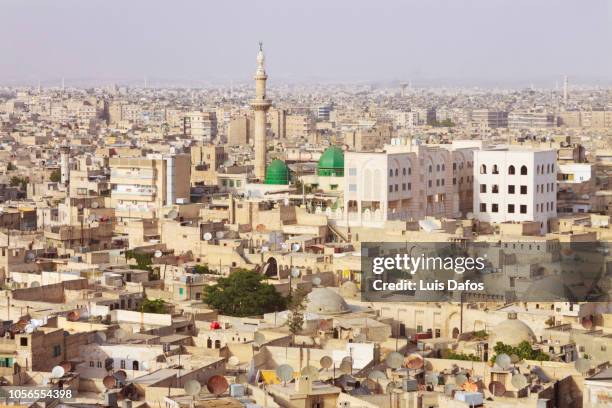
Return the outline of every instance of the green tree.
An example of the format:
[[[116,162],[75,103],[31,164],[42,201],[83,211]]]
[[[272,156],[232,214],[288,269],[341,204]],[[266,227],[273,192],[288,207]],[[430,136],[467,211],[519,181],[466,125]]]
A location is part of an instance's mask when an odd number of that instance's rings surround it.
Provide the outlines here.
[[[203,295],[203,301],[211,307],[217,310],[222,314],[240,317],[260,315],[271,312],[283,310],[286,306],[287,300],[277,292],[274,286],[263,282],[264,276],[256,272],[248,270],[241,269],[232,273],[227,277],[219,278],[216,285],[205,287]]]
[[[516,347],[502,343],[503,342],[497,342],[493,349],[494,349],[495,355],[491,359],[492,362],[495,362],[497,355],[502,354],[506,354],[509,356],[515,355],[519,357],[520,360],[527,360],[546,361],[550,360],[550,356],[540,350],[534,350],[529,342],[523,341],[516,346]]]
[[[289,329],[293,336],[297,334],[303,329],[304,321],[305,300],[306,300],[307,293],[304,289],[300,288],[292,293],[288,300],[288,304],[289,316],[287,323],[286,323]]]
[[[19,186],[24,191],[27,187],[28,182],[29,184],[29,178],[25,177],[17,176],[12,176],[9,182],[11,186],[15,187]]]
[[[198,265],[200,264],[193,266],[193,273],[200,274],[216,274],[216,273],[209,269],[208,265]]]
[[[166,307],[165,302],[161,299],[149,299],[145,298],[139,309],[140,312],[148,313],[163,314],[166,312]]]
[[[61,180],[61,171],[58,169],[56,169],[52,171],[50,175],[50,181],[55,182],[60,182]]]

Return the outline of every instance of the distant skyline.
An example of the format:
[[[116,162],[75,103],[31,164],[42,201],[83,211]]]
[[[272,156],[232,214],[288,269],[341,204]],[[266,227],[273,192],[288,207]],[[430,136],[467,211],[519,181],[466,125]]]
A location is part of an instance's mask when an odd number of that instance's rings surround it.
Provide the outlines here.
[[[258,40],[263,41],[270,83],[337,82],[371,82],[410,81],[416,86],[454,85],[473,86],[552,86],[568,74],[571,84],[612,85],[612,2],[608,0],[433,0],[408,1],[372,0],[252,1],[62,0],[3,0],[1,4],[0,85],[42,84],[48,86],[66,79],[66,84],[143,83],[145,76],[151,85],[177,83],[222,84],[250,81],[254,72]]]

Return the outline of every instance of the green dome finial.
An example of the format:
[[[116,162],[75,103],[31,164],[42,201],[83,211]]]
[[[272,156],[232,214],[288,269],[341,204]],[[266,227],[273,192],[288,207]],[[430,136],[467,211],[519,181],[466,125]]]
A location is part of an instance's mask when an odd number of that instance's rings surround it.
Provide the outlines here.
[[[320,176],[337,176],[342,177],[344,174],[344,153],[342,149],[336,146],[332,146],[327,148],[321,156],[318,162],[317,169],[317,174]]]

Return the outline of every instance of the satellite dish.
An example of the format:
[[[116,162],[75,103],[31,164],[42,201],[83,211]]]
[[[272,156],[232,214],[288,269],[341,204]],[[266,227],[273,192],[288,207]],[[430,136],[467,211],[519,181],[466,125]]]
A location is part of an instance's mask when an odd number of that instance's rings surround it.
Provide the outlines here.
[[[240,361],[238,357],[236,356],[231,356],[228,360],[228,364],[232,366],[235,366],[239,365]]]
[[[319,374],[319,372],[317,368],[309,365],[302,368],[301,372],[301,376],[307,376],[313,381],[314,381],[318,380]]]
[[[386,356],[385,362],[388,367],[392,369],[397,369],[401,367],[404,361],[404,357],[401,353],[397,352],[393,352]]]
[[[341,362],[339,367],[340,371],[346,374],[351,374],[352,372],[353,365],[353,361],[351,357],[344,357]]]
[[[223,231],[217,231],[215,234],[216,238],[218,239],[222,239],[225,235]]]
[[[592,321],[588,316],[586,316],[581,319],[581,321],[582,327],[587,330],[591,330],[593,326],[593,322]]]
[[[123,370],[119,370],[113,374],[115,378],[116,378],[118,382],[124,382],[127,378],[127,373]]]
[[[209,232],[204,233],[204,237],[203,235],[205,241],[208,241],[212,239],[212,234]]]
[[[287,251],[289,247],[288,244],[283,242],[282,244],[281,242],[281,249],[285,251]]]
[[[106,389],[112,389],[116,387],[117,383],[117,382],[116,378],[112,375],[108,375],[103,378],[103,385],[104,385]]]
[[[149,365],[147,361],[143,361],[141,365],[143,370],[147,370],[149,369]]]
[[[34,327],[32,325],[28,324],[29,325],[26,325],[24,329],[25,333],[30,334],[34,331]]]
[[[591,367],[591,363],[588,359],[582,358],[580,358],[575,361],[574,366],[576,370],[583,374],[589,371]]]
[[[99,208],[99,203],[95,201],[91,203],[91,206],[94,210],[95,209]]]
[[[297,252],[299,251],[301,247],[299,243],[294,243],[293,245],[292,243],[291,249],[292,247],[292,252]]]
[[[170,219],[176,219],[178,215],[178,213],[174,208],[167,213],[167,218]]]
[[[37,281],[33,281],[30,285],[31,288],[36,288],[41,286],[39,282]]]
[[[327,369],[331,367],[333,365],[333,361],[331,357],[327,356],[323,356],[320,360],[320,365],[323,369]]]
[[[261,248],[261,252],[264,253],[269,251],[269,248],[266,246],[262,246]]]
[[[372,370],[368,375],[368,379],[377,382],[388,379],[387,378],[386,376],[382,371],[376,370]]]
[[[263,345],[266,341],[265,335],[263,333],[257,332],[254,335],[254,342],[256,346],[260,346]]]
[[[96,332],[94,336],[94,339],[96,343],[101,344],[106,342],[107,341],[107,337],[105,333],[103,332]]]
[[[29,252],[26,254],[26,258],[28,261],[32,261],[35,260],[36,256],[35,253],[31,252]]]
[[[466,215],[466,219],[470,220],[474,219],[474,214],[472,212],[468,212]]]
[[[162,251],[160,250],[156,250],[154,253],[154,257],[159,258],[163,255]]]
[[[298,278],[300,275],[300,271],[297,267],[293,267],[291,271],[291,276],[294,278]]]
[[[55,366],[54,366],[51,371],[51,377],[54,378],[61,378],[65,375],[65,371],[63,367],[59,365]]]
[[[72,311],[68,313],[67,318],[68,321],[75,322],[79,320],[80,316],[79,312],[75,311]]]
[[[501,369],[509,369],[512,364],[510,356],[507,355],[502,353],[497,356],[495,362]]]
[[[464,385],[468,380],[467,376],[464,374],[457,374],[455,377],[455,384],[460,387]]]
[[[95,214],[90,214],[87,218],[88,222],[91,223],[97,222],[99,219],[99,217]]]
[[[196,380],[191,380],[187,381],[184,386],[184,390],[187,395],[194,396],[199,394],[201,390],[201,386],[199,382]]]
[[[506,391],[504,384],[498,381],[492,381],[489,385],[489,391],[495,396],[500,397],[504,395]]]
[[[521,389],[527,386],[528,382],[527,377],[522,374],[518,373],[513,375],[511,379],[511,383],[515,388],[520,389]]]
[[[437,386],[439,383],[439,377],[438,373],[432,372],[434,373],[427,374],[425,377],[425,383],[433,387]]]
[[[283,382],[288,382],[292,380],[293,378],[293,369],[290,365],[286,364],[281,364],[283,365],[278,366],[276,370],[276,374],[279,379]]]
[[[424,361],[421,355],[420,355],[416,353],[413,353],[409,355],[404,359],[404,365],[406,368],[413,369],[419,369],[423,367],[424,365]]]
[[[316,286],[319,286],[321,283],[321,278],[319,277],[315,277],[312,279],[312,283]]]

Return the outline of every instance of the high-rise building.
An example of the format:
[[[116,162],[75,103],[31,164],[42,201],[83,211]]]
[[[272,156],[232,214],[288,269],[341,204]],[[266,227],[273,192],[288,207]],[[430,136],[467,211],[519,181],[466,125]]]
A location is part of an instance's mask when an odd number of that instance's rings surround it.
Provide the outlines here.
[[[271,109],[268,115],[272,135],[276,138],[285,139],[287,135],[287,125],[286,127],[287,110],[285,109],[275,108],[277,109]]]
[[[118,220],[123,221],[134,219],[154,218],[158,215],[161,208],[177,204],[188,203],[190,199],[190,156],[186,154],[168,155],[155,154],[144,157],[118,157],[110,159],[111,177],[111,207],[115,209]]]
[[[254,148],[255,152],[254,169],[255,178],[260,181],[265,180],[266,170],[266,152],[267,148],[266,137],[266,114],[271,105],[271,101],[266,97],[266,85],[267,77],[264,66],[265,58],[263,51],[263,46],[260,42],[257,58],[257,69],[254,77],[256,84],[256,90],[255,97],[251,102],[251,106],[254,111],[254,119],[255,123],[254,130]]]
[[[531,221],[540,223],[540,230],[543,234],[549,230],[548,220],[557,215],[557,181],[556,154],[555,150],[504,150],[483,150],[474,152],[474,200],[473,205],[475,217],[480,221],[494,223]]]
[[[251,132],[252,122],[248,117],[242,116],[230,120],[228,127],[227,144],[231,146],[236,146],[247,145],[251,138]]]
[[[471,121],[476,123],[484,127],[489,128],[503,128],[508,127],[508,112],[485,109],[476,109],[471,112]]]
[[[514,129],[544,128],[553,127],[555,126],[555,117],[552,113],[540,112],[514,111],[509,113],[508,118],[508,127]]]
[[[217,118],[215,112],[194,111],[186,113],[183,117],[183,134],[201,142],[209,142],[215,139],[217,135]]]

